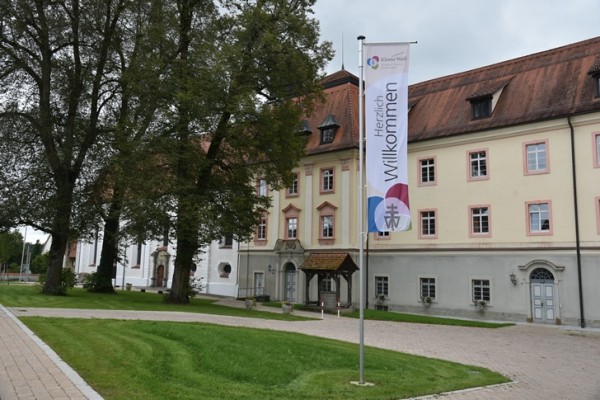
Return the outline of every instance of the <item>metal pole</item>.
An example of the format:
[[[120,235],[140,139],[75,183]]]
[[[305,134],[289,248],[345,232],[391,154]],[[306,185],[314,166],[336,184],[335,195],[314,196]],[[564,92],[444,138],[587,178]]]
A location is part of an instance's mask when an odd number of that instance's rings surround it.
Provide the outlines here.
[[[22,281],[23,267],[25,252],[26,243],[27,231],[27,226],[25,226],[24,236],[23,241],[22,255],[21,260],[20,271],[19,278],[19,282],[21,282]]]
[[[364,187],[363,176],[364,154],[364,130],[363,111],[364,107],[363,78],[363,45],[365,37],[361,35],[357,38],[359,42],[359,183],[358,220],[359,259],[359,328],[360,334],[359,357],[359,384],[364,384],[364,316],[365,294],[365,272],[363,260],[364,256],[363,234],[364,225],[363,206],[363,191]]]

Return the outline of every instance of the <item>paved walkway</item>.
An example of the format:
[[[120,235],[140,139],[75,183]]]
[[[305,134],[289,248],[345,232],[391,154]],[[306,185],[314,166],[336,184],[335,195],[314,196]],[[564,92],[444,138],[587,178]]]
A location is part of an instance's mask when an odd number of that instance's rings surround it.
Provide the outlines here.
[[[443,399],[462,400],[476,399],[511,400],[519,399],[536,400],[600,399],[600,331],[570,327],[545,326],[525,324],[499,329],[470,328],[371,321],[365,321],[365,344],[369,345],[490,368],[511,378],[514,382],[493,387],[474,389],[443,395]],[[303,333],[358,343],[358,320],[327,315],[324,320],[289,322],[175,312],[158,312],[16,308],[8,310],[0,306],[0,399],[100,399],[98,395],[75,373],[13,316],[43,316],[188,321],[271,329]],[[242,302],[221,300],[231,305],[243,306]],[[368,382],[368,369],[364,376]]]

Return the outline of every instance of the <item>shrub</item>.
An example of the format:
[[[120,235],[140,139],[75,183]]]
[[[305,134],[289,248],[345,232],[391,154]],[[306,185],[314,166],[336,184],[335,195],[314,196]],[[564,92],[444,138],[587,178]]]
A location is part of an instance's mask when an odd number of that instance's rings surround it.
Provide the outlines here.
[[[193,298],[200,293],[205,290],[205,286],[203,282],[203,278],[201,277],[199,278],[190,278],[189,285],[189,298]]]
[[[66,295],[67,289],[75,287],[76,279],[75,273],[72,270],[68,268],[63,268],[61,276],[61,282],[60,286],[56,289],[54,294],[59,295]],[[38,283],[42,289],[47,279],[46,274],[39,274],[38,279]]]

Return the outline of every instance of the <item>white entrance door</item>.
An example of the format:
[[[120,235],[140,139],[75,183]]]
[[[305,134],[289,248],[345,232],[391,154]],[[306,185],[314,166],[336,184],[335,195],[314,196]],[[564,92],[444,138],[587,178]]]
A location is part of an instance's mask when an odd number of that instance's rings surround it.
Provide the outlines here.
[[[533,281],[531,283],[532,305],[532,314],[534,322],[543,323],[555,323],[555,306],[554,283],[548,283],[546,282],[542,283]]]
[[[256,296],[260,296],[264,295],[264,273],[262,272],[258,272],[254,273],[254,288],[255,292],[254,295]]]
[[[292,302],[296,302],[296,271],[294,266],[288,265],[285,271],[285,291],[284,300]]]

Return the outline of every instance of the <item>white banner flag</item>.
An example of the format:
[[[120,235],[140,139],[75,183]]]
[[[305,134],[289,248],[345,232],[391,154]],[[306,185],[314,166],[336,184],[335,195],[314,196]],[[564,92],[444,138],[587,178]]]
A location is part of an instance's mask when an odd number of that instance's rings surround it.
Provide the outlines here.
[[[368,208],[368,232],[402,231],[409,230],[411,226],[408,192],[407,150],[408,96],[408,69],[409,43],[376,43],[364,45],[366,59],[365,76],[366,91],[365,100],[366,152],[366,173]]]

